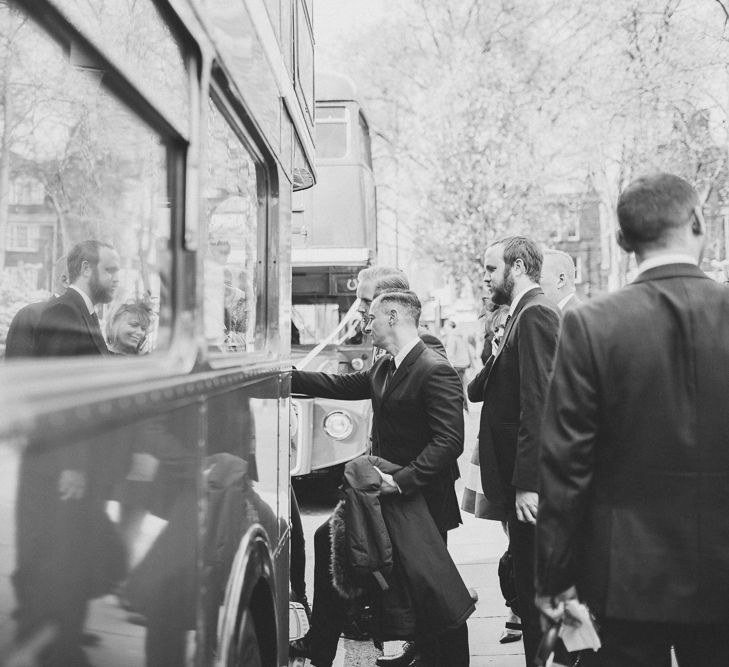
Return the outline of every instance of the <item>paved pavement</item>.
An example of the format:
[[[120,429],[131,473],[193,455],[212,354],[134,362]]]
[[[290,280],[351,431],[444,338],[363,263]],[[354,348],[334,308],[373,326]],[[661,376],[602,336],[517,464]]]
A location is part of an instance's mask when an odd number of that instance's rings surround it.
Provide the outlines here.
[[[468,621],[471,661],[471,667],[497,666],[502,667],[525,667],[522,641],[504,645],[497,643],[503,629],[507,611],[499,587],[497,573],[498,560],[506,547],[506,539],[500,523],[476,518],[463,512],[464,525],[449,533],[449,549],[467,586],[476,589],[479,598],[475,612]],[[372,667],[379,652],[374,649],[371,642],[358,642],[341,638],[334,667]],[[461,469],[465,471],[476,442],[478,427],[479,406],[473,406],[466,419],[466,444],[464,453],[460,460]],[[313,532],[326,516],[320,511],[303,510],[302,518],[308,546],[313,544]],[[307,585],[309,591],[313,591],[313,557],[307,560]],[[386,655],[399,653],[400,642],[387,642],[384,646]],[[463,488],[463,478],[456,487],[460,499]],[[309,547],[307,556],[314,550]]]

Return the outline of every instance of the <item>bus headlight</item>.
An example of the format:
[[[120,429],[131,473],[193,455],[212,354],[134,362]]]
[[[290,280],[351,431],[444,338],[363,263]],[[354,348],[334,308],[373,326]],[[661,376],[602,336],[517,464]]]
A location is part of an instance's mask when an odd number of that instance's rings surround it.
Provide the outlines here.
[[[354,429],[354,425],[351,418],[347,413],[340,411],[335,411],[328,414],[325,418],[323,424],[324,431],[332,438],[336,440],[342,440],[350,436]]]
[[[351,366],[355,371],[359,371],[363,369],[364,367],[364,361],[361,357],[356,357],[351,360]]]

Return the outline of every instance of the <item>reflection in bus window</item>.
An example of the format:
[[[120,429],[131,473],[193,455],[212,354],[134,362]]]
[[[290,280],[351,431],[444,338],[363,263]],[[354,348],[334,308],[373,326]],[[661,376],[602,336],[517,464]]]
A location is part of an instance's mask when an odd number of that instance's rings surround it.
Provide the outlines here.
[[[211,101],[208,127],[209,165],[205,193],[208,240],[204,261],[204,330],[209,349],[213,351],[237,352],[253,350],[255,343],[258,242],[258,207],[256,165],[255,160],[228,124],[215,104]]]
[[[346,157],[348,150],[347,140],[348,136],[348,111],[342,107],[318,107],[316,113],[316,136],[317,158],[321,159]]]
[[[0,59],[6,64],[2,74],[7,93],[0,105],[8,122],[3,129],[8,180],[0,197],[0,355],[4,354],[9,331],[20,346],[7,357],[35,356],[35,336],[39,327],[46,326],[46,338],[54,338],[48,327],[69,319],[47,317],[47,325],[42,324],[47,307],[55,304],[71,284],[78,282],[65,299],[75,299],[97,353],[107,355],[106,343],[101,336],[108,318],[123,302],[136,301],[147,303],[155,315],[146,339],[159,350],[168,346],[171,326],[170,305],[167,294],[170,266],[170,220],[165,147],[156,135],[103,87],[104,72],[88,60],[78,67],[72,48],[70,55],[27,20],[4,8],[0,17]],[[46,346],[44,354],[83,354],[79,348],[64,344]],[[102,283],[114,272],[112,291],[96,299],[92,285]],[[79,244],[86,244],[80,267],[68,267],[67,258]],[[88,242],[100,242],[95,251]]]

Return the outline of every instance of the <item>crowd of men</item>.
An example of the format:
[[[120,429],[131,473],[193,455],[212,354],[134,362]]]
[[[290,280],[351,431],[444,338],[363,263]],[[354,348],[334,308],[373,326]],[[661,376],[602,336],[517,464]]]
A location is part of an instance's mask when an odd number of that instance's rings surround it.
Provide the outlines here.
[[[494,242],[484,254],[485,284],[492,304],[509,308],[501,340],[467,389],[471,398],[482,401],[479,446],[484,496],[508,505],[508,530],[527,667],[534,665],[544,630],[551,624],[579,625],[573,601],[585,602],[596,619],[602,648],[569,655],[558,648],[556,658],[561,664],[615,667],[670,667],[672,649],[681,667],[729,665],[729,529],[725,520],[729,507],[729,413],[721,407],[729,389],[729,291],[699,270],[707,232],[696,191],[683,179],[664,173],[637,179],[622,192],[618,206],[619,244],[637,260],[637,278],[617,292],[580,303],[574,292],[574,266],[564,253],[545,251],[529,237],[513,236]],[[374,344],[386,351],[369,370],[345,376],[293,371],[292,390],[336,398],[373,400],[372,453],[402,467],[397,473],[382,476],[382,501],[421,492],[443,540],[460,522],[453,484],[458,475],[456,462],[463,449],[462,382],[456,370],[418,334],[420,303],[407,284],[371,269],[361,277],[358,294]],[[330,529],[326,522],[315,537],[315,574],[312,625],[306,637],[291,644],[291,655],[308,657],[318,667],[332,665],[344,614],[328,573]],[[434,636],[413,636],[401,655],[378,659],[378,665],[451,667],[470,664],[466,622]]]

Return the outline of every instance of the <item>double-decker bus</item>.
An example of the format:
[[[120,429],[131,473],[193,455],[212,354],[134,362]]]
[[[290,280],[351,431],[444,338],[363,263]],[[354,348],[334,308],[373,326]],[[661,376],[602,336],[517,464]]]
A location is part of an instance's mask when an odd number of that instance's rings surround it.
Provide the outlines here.
[[[375,262],[377,249],[376,204],[368,122],[352,80],[342,74],[317,72],[316,81],[316,105],[317,185],[295,195],[292,247],[292,351],[297,367],[339,373],[358,371],[371,364],[372,342],[362,334],[355,304],[358,272]],[[369,442],[371,406],[369,401],[344,401],[298,396],[293,401],[297,424],[293,445],[292,475],[300,477],[328,474],[336,479],[343,464],[366,451]]]
[[[0,3],[0,352],[0,639],[0,662],[5,665],[167,667],[188,665],[275,666],[287,664],[289,616],[289,393],[291,293],[290,243],[293,192],[314,184],[314,93],[311,0],[7,0]]]

